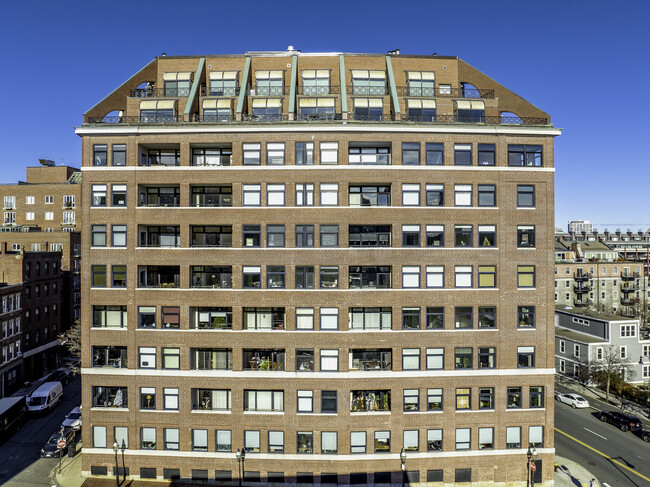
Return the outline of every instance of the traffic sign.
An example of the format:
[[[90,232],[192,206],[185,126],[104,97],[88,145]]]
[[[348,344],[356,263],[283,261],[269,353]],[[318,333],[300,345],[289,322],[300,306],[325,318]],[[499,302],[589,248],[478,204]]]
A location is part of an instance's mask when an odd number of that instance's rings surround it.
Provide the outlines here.
[[[531,471],[533,471],[533,473],[536,469],[536,464],[534,462],[530,462],[529,466]]]
[[[62,449],[63,448],[66,446],[67,442],[65,438],[60,438],[57,442],[57,447]]]

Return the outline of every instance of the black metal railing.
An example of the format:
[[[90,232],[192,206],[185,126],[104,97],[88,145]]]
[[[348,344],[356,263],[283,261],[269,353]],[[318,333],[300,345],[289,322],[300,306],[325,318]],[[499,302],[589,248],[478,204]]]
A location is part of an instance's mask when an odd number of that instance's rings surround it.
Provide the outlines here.
[[[297,114],[297,120],[300,121],[310,122],[315,121],[337,121],[342,120],[342,113],[320,113],[318,114]]]
[[[389,94],[388,86],[361,86],[353,84],[347,86],[348,93],[353,96],[384,96]]]
[[[255,86],[250,88],[247,95],[252,96],[281,96],[288,92],[290,87],[288,86]]]
[[[212,88],[210,87],[202,86],[200,91],[200,95],[204,97],[223,97],[238,96],[241,88],[239,86],[235,87]]]
[[[506,116],[470,116],[455,114],[437,114],[433,117],[427,116],[414,116],[407,113],[401,115],[401,121],[410,121],[440,123],[465,123],[496,124],[531,125],[548,125],[548,119],[541,117],[528,117]]]
[[[298,86],[298,94],[308,96],[323,96],[335,94],[340,94],[340,86],[335,86]]]
[[[395,119],[394,115],[390,113],[383,113],[379,114],[371,113],[360,113],[350,112],[348,118],[351,120],[364,121],[371,122],[394,121]]]
[[[252,114],[242,114],[242,121],[249,122],[271,122],[286,121],[290,120],[290,116],[286,112],[281,114],[262,114],[258,115]]]
[[[484,99],[494,99],[495,95],[494,90],[490,89],[449,88],[439,88],[436,91],[436,87],[421,87],[397,86],[397,92],[399,96],[416,97],[443,97],[447,98],[451,97],[455,98]]]
[[[138,88],[130,90],[130,96],[138,98],[157,98],[174,97],[185,97],[189,96],[190,88]]]

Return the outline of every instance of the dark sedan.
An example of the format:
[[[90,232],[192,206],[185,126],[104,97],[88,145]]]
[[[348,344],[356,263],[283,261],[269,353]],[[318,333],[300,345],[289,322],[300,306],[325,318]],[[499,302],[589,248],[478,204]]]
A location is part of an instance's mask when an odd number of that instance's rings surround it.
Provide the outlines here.
[[[66,429],[61,432],[53,433],[45,445],[41,450],[40,457],[58,457],[66,453],[71,444],[74,440],[75,436],[75,432],[70,429]],[[66,442],[65,447],[59,448],[57,444],[61,438],[65,438]]]
[[[637,417],[616,411],[601,411],[599,418],[601,421],[610,423],[618,427],[623,431],[642,431],[642,421]]]

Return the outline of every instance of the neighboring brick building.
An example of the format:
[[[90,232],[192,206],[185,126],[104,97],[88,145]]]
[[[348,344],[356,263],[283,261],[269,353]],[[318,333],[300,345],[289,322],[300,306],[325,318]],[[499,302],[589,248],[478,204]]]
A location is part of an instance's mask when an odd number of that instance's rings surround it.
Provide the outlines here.
[[[156,58],[86,113],[77,133],[82,137],[83,206],[82,339],[84,473],[113,476],[113,442],[126,443],[125,463],[132,478],[236,479],[242,466],[247,479],[342,485],[401,482],[401,452],[404,448],[406,477],[414,485],[437,481],[526,484],[526,450],[537,450],[536,483],[553,484],[554,307],[553,303],[554,137],[560,134],[545,113],[456,57],[364,54],[306,54],[293,51],[225,56],[165,56]],[[238,465],[236,451],[246,450],[245,463]]]
[[[22,383],[22,371],[21,326],[22,312],[21,301],[23,288],[22,283],[9,285],[5,282],[0,282],[0,299],[2,303],[0,311],[0,398],[8,396],[15,392]]]

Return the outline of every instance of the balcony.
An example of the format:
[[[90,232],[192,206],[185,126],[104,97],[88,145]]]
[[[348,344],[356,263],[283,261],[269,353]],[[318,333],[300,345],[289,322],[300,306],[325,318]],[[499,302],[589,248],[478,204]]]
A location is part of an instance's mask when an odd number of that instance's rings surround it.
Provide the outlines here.
[[[139,266],[139,273],[138,287],[143,288],[176,288],[180,287],[180,266]]]
[[[143,207],[176,207],[180,206],[180,189],[177,185],[176,187],[151,187],[141,188],[139,194],[139,201],[138,206]]]
[[[639,273],[635,272],[632,272],[628,273],[621,273],[620,277],[623,281],[627,282],[632,281],[638,278],[639,278]]]
[[[243,370],[266,371],[285,371],[285,349],[244,349],[243,354]]]
[[[639,303],[639,299],[636,297],[621,297],[621,305],[626,306],[633,306]]]
[[[576,282],[584,282],[593,278],[591,273],[575,273],[574,272],[573,277]]]
[[[144,88],[138,88],[130,90],[130,97],[141,98],[166,98],[185,97],[189,96],[190,88],[155,88],[148,87]]]
[[[390,412],[391,408],[391,395],[390,390],[358,390],[350,392],[350,412]]]
[[[575,298],[573,302],[575,307],[583,307],[593,305],[593,299],[586,297],[578,297],[580,298]]]
[[[235,87],[231,87],[213,88],[203,86],[201,87],[200,96],[205,97],[228,97],[239,96],[241,88],[239,86]]]
[[[72,209],[76,208],[75,202],[64,202],[63,205],[63,209]]]
[[[398,96],[417,97],[426,97],[433,98],[437,97],[450,98],[489,99],[494,99],[495,95],[494,90],[489,89],[449,88],[436,91],[436,87],[418,87],[401,86],[397,87]]]
[[[584,284],[580,285],[574,285],[574,292],[577,294],[582,294],[587,293],[592,291],[592,286],[591,286],[587,284]]]
[[[232,266],[190,266],[190,280],[192,288],[215,289],[228,289],[232,288]]]
[[[298,87],[298,94],[306,96],[325,96],[340,93],[340,86],[332,86],[334,85],[326,86],[306,86],[302,85]]]
[[[144,226],[140,228],[139,243],[140,247],[173,248],[177,248],[180,247],[180,226]]]
[[[625,293],[629,293],[638,291],[639,289],[639,285],[632,281],[624,283],[622,283],[620,288],[621,292]]]

